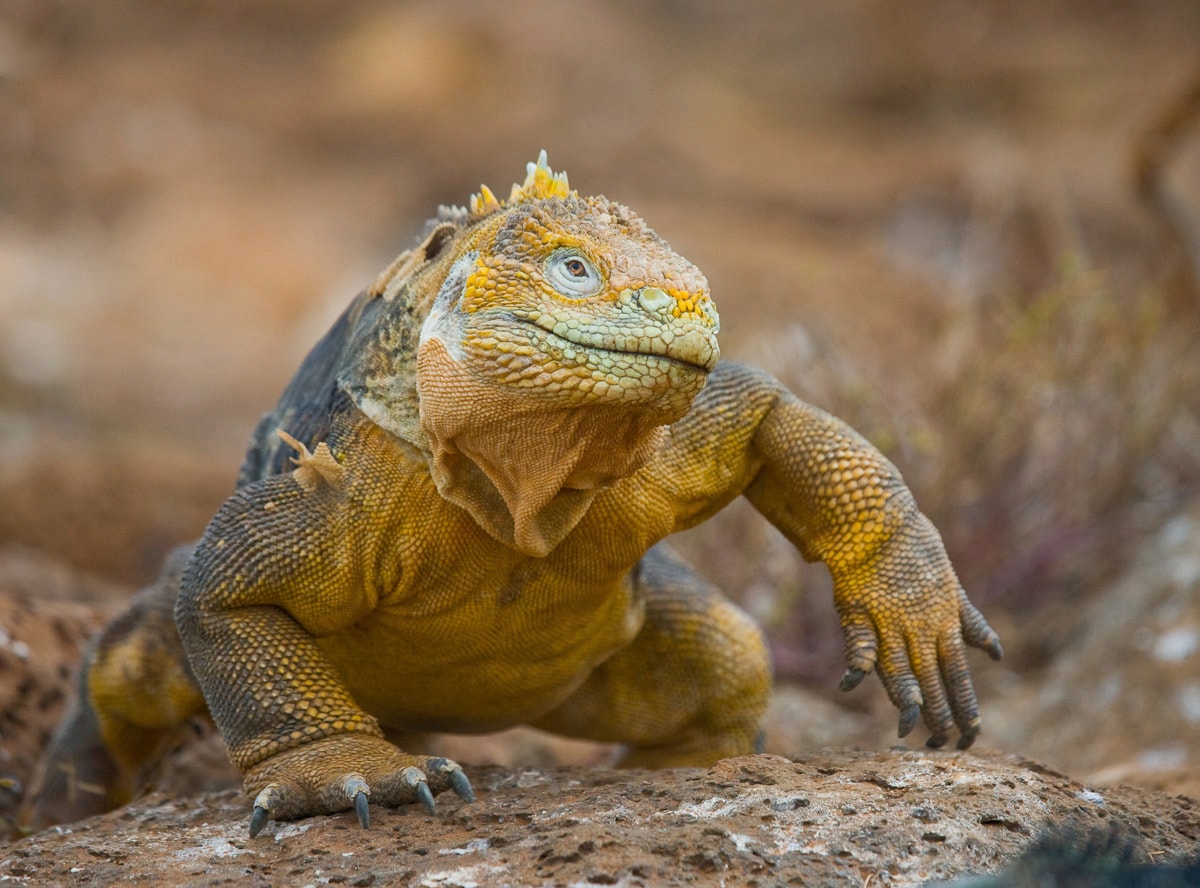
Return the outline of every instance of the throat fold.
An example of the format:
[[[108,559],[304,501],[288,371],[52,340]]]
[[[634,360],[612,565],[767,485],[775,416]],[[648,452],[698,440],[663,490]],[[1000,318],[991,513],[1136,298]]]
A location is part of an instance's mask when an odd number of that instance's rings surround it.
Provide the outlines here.
[[[421,346],[418,361],[421,429],[431,453],[431,475],[442,497],[467,511],[492,537],[526,554],[543,558],[574,529],[600,491],[643,467],[658,449],[666,431],[661,414],[620,404],[568,406],[504,390],[502,386],[478,381],[453,360],[440,340],[430,339]]]

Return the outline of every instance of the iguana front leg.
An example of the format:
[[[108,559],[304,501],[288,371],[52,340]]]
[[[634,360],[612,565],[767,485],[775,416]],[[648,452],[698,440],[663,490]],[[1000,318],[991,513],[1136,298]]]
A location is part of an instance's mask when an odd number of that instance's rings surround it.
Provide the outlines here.
[[[921,712],[930,731],[929,746],[943,746],[955,724],[960,732],[959,748],[969,747],[980,731],[980,715],[966,659],[965,645],[983,648],[996,660],[1003,656],[999,638],[967,598],[950,563],[938,532],[918,508],[895,467],[862,437],[836,418],[804,403],[780,387],[777,398],[757,428],[751,447],[763,466],[745,493],[755,506],[790,538],[808,559],[826,562],[834,581],[835,602],[842,622],[848,667],[841,685],[851,690],[872,670],[877,671],[892,702],[901,710],[899,735],[908,735]]]
[[[369,614],[377,603],[371,577],[364,574],[363,546],[369,546],[368,522],[343,499],[333,464],[323,479],[303,474],[304,460],[296,474],[274,477],[238,490],[215,516],[185,571],[175,616],[190,664],[235,765],[243,772],[246,791],[255,798],[250,833],[255,836],[270,818],[287,819],[355,808],[363,827],[369,824],[368,799],[390,805],[420,800],[432,811],[434,794],[448,787],[470,800],[472,789],[460,766],[443,758],[406,754],[384,739],[379,724],[353,701],[338,672],[313,639],[343,630]]]

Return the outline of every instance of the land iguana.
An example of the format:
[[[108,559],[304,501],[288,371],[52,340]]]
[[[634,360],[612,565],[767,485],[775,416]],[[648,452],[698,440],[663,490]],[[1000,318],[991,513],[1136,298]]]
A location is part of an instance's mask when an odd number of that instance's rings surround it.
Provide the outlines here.
[[[801,401],[763,371],[718,359],[718,318],[705,277],[630,210],[603,197],[580,197],[543,155],[504,201],[483,186],[466,208],[441,208],[421,239],[352,302],[310,354],[254,435],[233,493],[196,543],[173,554],[162,577],[101,633],[85,655],[77,701],[59,727],[26,814],[34,825],[73,819],[121,804],[137,792],[142,773],[180,726],[207,706],[253,801],[252,836],[268,822],[354,808],[366,827],[369,802],[434,806],[433,795],[448,787],[469,800],[473,789],[458,763],[403,751],[391,741],[406,732],[486,732],[524,723],[564,735],[623,745],[622,766],[698,766],[760,749],[773,670],[762,634],[747,616],[661,543],[743,495],[808,558],[828,565],[844,635],[847,691],[875,670],[900,714],[899,733],[906,736],[923,713],[931,746],[943,746],[956,726],[964,749],[981,731],[965,646],[1002,656],[998,636],[967,598],[934,529],[890,462],[842,421]]]

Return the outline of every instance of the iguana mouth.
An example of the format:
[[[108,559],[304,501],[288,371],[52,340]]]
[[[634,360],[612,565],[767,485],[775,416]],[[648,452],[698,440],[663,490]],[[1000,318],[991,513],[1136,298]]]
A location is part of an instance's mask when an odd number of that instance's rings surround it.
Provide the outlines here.
[[[659,361],[682,366],[707,373],[714,368],[719,357],[719,351],[713,338],[698,329],[687,330],[667,343],[661,339],[596,333],[571,330],[578,338],[553,330],[536,320],[511,314],[507,317],[515,324],[534,329],[545,338],[546,343],[558,350],[582,349],[593,355],[623,355]],[[636,347],[623,347],[612,340],[619,336],[628,340],[635,340]],[[649,348],[642,347],[642,343],[649,344]]]

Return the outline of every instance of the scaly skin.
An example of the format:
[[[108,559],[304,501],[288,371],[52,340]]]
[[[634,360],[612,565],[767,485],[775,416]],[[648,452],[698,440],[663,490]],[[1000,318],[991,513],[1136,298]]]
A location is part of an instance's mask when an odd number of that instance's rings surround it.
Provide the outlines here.
[[[82,750],[101,750],[113,762],[92,807],[118,797],[104,787],[136,785],[133,762],[202,704],[191,683],[193,675],[254,800],[252,835],[268,821],[354,808],[366,826],[369,803],[425,802],[447,787],[470,799],[470,785],[457,763],[401,751],[383,736],[388,730],[480,732],[526,723],[570,735],[624,744],[626,765],[700,765],[759,748],[772,675],[761,632],[731,602],[695,576],[659,542],[671,533],[699,524],[742,493],[806,555],[829,565],[846,640],[847,689],[875,670],[900,711],[903,736],[922,712],[936,747],[957,727],[963,748],[977,736],[981,723],[964,652],[968,644],[1001,656],[997,636],[965,597],[935,530],[917,508],[894,466],[842,422],[802,402],[761,371],[717,360],[717,318],[704,277],[625,208],[601,198],[578,198],[542,159],[503,204],[484,187],[467,210],[444,210],[419,246],[400,257],[314,348],[274,411],[261,423],[235,492],[213,519],[182,573],[144,594],[156,614],[173,604],[187,662],[170,645],[150,643],[165,630],[135,613],[101,636],[86,667],[85,694],[59,733],[30,817],[40,823],[87,813],[71,780]],[[171,676],[164,692],[121,699],[150,674]]]

